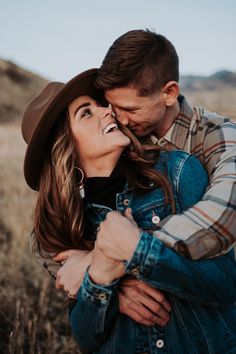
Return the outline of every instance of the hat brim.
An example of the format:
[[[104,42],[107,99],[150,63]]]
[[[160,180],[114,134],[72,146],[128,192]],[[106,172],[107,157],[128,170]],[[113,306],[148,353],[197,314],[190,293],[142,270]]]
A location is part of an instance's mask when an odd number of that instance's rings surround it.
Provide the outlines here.
[[[82,95],[88,95],[102,103],[107,104],[107,103],[104,97],[103,91],[98,90],[93,84],[97,73],[97,69],[90,69],[76,76],[66,84],[62,85],[61,89],[58,91],[50,105],[44,113],[27,147],[24,163],[24,173],[27,184],[34,190],[38,190],[40,178],[45,151],[48,146],[49,138],[53,128],[62,113],[74,99]]]

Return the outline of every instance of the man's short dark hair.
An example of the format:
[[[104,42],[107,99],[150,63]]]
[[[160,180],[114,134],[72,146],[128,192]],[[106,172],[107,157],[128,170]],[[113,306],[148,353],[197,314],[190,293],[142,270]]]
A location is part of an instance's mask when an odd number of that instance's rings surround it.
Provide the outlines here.
[[[158,34],[147,29],[148,30],[132,30],[119,37],[112,45],[109,49],[98,72],[96,83],[99,88],[106,90],[120,87],[131,86],[135,87],[141,96],[148,96],[158,91],[168,82],[173,80],[178,82],[179,78],[179,61],[177,53],[174,47],[170,41],[162,35]]]

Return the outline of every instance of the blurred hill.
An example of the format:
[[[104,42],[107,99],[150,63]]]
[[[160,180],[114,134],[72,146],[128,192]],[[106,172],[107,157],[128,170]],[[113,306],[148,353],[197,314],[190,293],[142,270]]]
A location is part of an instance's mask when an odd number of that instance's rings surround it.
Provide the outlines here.
[[[236,120],[236,72],[224,70],[207,77],[201,76],[182,76],[180,79],[180,84],[181,92],[186,95],[190,102],[198,106],[201,106],[209,110],[226,115]]]
[[[198,92],[202,90],[214,90],[228,88],[236,88],[236,73],[225,70],[217,72],[216,73],[212,75],[207,77],[199,76],[187,75],[189,76],[182,76],[180,80],[180,84],[183,90],[188,91],[193,91]]]
[[[44,87],[47,82],[47,80],[24,69],[20,67],[9,61],[5,61],[0,59],[0,123],[19,120],[22,116],[22,114],[28,102],[30,102],[35,95]]]

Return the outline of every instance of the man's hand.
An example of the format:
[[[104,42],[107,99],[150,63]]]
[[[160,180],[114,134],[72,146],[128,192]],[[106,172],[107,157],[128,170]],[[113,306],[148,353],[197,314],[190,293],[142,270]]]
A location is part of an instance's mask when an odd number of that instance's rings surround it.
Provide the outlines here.
[[[97,284],[109,285],[112,282],[117,279],[122,277],[125,273],[125,268],[123,263],[124,262],[115,260],[105,255],[97,245],[97,241],[94,248],[93,253],[92,263],[89,269],[89,274],[93,282]]]
[[[77,250],[70,250],[61,252],[53,258],[53,260],[61,263],[62,267],[58,270],[56,280],[56,289],[64,289],[64,291],[68,293],[70,297],[75,297],[80,287],[84,277],[85,272],[92,261],[92,252]]]
[[[127,212],[127,217],[123,216],[119,213],[115,211],[108,213],[106,219],[100,224],[100,228],[97,235],[97,245],[102,251],[105,255],[116,260],[127,260],[131,258],[137,246],[139,239],[140,234],[140,230],[132,219],[132,215],[131,212]]]
[[[150,326],[154,325],[165,326],[170,318],[169,312],[171,311],[171,306],[162,292],[149,286],[142,281],[130,278],[128,278],[123,280],[121,284],[120,283],[121,290],[119,293],[119,308],[120,312],[128,316],[137,322],[143,325]]]

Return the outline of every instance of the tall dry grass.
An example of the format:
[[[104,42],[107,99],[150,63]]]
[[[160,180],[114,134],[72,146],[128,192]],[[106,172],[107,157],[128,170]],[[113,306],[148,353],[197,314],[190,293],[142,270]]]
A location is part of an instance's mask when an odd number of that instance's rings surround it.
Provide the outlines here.
[[[64,294],[56,290],[53,282],[48,275],[36,262],[30,252],[28,239],[32,226],[32,217],[35,200],[35,195],[25,184],[22,170],[25,145],[21,137],[19,124],[0,125],[0,270],[0,353],[21,354],[28,354],[79,353],[78,347],[73,338],[68,323],[67,311],[65,304]]]

